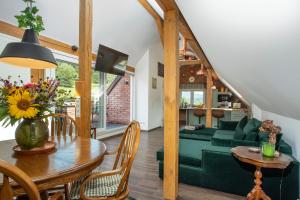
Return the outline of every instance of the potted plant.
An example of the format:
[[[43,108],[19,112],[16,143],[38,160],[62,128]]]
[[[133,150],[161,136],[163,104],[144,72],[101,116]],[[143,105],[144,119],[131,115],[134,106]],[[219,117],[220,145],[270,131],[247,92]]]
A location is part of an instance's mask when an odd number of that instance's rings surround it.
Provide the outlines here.
[[[59,85],[59,81],[51,79],[41,80],[36,83],[28,83],[24,84],[22,80],[12,82],[10,77],[7,79],[0,79],[0,123],[2,120],[5,127],[9,125],[14,125],[18,122],[20,122],[15,131],[15,138],[18,145],[23,149],[29,149],[43,146],[48,139],[49,135],[48,125],[45,122],[44,117],[52,112],[52,110],[55,106],[57,95],[57,88]]]
[[[273,121],[271,120],[265,120],[261,125],[260,129],[259,127],[260,132],[265,132],[269,133],[269,137],[268,142],[262,142],[262,152],[264,156],[270,157],[274,157],[275,153],[276,141],[277,134],[280,133],[281,129],[279,126],[274,125]]]
[[[33,3],[35,3],[35,0],[24,0],[22,1],[26,3],[26,7],[23,11],[22,10],[20,15],[16,15],[15,18],[16,18],[18,22],[18,26],[21,28],[25,28],[25,29],[34,31],[37,35],[38,34],[42,31],[45,30],[44,27],[43,20],[41,16],[37,14],[39,10],[36,6],[33,6]]]

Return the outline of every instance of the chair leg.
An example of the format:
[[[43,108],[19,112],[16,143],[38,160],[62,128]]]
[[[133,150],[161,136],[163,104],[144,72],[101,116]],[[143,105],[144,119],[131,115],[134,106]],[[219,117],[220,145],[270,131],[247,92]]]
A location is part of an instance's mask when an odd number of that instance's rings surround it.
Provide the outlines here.
[[[65,200],[71,200],[69,188],[69,185],[67,184],[64,185],[65,195]]]

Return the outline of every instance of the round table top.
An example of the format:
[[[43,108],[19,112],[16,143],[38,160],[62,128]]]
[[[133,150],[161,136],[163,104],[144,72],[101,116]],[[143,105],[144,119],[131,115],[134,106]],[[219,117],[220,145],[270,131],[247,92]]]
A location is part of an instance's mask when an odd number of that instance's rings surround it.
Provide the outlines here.
[[[291,157],[285,154],[281,153],[279,157],[269,158],[270,157],[265,157],[260,153],[250,152],[249,149],[251,147],[245,146],[239,146],[237,147],[231,149],[231,150],[234,156],[241,161],[247,163],[254,165],[258,167],[267,168],[272,168],[283,169],[287,167],[293,160]],[[253,147],[256,148],[258,147]]]
[[[16,166],[26,173],[37,185],[40,190],[48,189],[60,184],[65,184],[74,180],[83,175],[85,175],[100,165],[106,152],[106,147],[104,143],[98,140],[72,136],[63,136],[59,137],[51,137],[48,139],[56,142],[56,149],[52,152],[33,155],[18,155],[14,153],[13,148],[16,144],[15,140],[0,141],[0,159],[8,162]]]

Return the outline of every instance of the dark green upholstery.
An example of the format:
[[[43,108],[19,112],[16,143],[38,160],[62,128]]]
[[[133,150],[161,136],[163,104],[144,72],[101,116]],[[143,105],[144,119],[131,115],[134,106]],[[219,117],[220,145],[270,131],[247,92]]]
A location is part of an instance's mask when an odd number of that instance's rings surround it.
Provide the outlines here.
[[[202,150],[201,159],[202,161],[200,166],[189,165],[180,161],[179,168],[179,181],[182,183],[204,187],[225,192],[233,193],[239,195],[246,196],[253,186],[254,170],[255,170],[254,166],[243,163],[234,158],[230,151],[232,147],[214,146],[209,144],[209,142],[190,140],[185,140],[184,151],[187,156],[188,151],[193,151],[193,148],[189,148],[188,142],[194,141],[193,145],[197,145],[197,141],[199,145],[206,145]],[[284,170],[282,182],[282,200],[296,200],[299,196],[299,163],[295,160],[288,168]],[[263,177],[263,190],[274,200],[280,200],[280,187],[282,172],[282,170],[274,169],[262,169]],[[163,159],[159,158],[159,174],[160,178],[163,178]],[[180,147],[180,156],[181,156],[183,148],[182,144]]]
[[[236,129],[238,123],[240,122],[238,121],[230,121],[220,120],[220,128],[218,129],[225,130],[235,130],[235,127]]]
[[[245,136],[245,132],[244,134],[243,129],[244,128],[248,121],[248,119],[246,115],[245,117],[241,119],[237,125],[235,130],[234,139],[243,140]]]
[[[204,129],[194,130],[188,130],[184,129],[179,131],[180,138],[185,139],[201,140],[206,141],[210,141],[212,137],[217,129],[213,128],[202,128]]]
[[[211,142],[196,140],[180,139],[179,146],[179,161],[180,163],[198,167],[201,167],[202,154],[202,150],[208,146],[212,145],[209,143]],[[163,157],[164,154],[163,149],[159,149],[161,150],[157,151],[157,160],[163,160],[164,156]],[[192,151],[190,150],[193,149]]]
[[[211,140],[212,145],[219,146],[231,146],[231,141],[232,141],[234,137],[235,131],[227,130],[217,130]]]
[[[257,118],[253,118],[249,120],[243,129],[243,130],[247,136],[248,133],[254,132],[258,132],[258,130],[262,122],[256,119]]]
[[[256,131],[252,131],[248,133],[245,135],[245,136],[244,140],[251,141],[257,141],[258,137],[258,133]]]

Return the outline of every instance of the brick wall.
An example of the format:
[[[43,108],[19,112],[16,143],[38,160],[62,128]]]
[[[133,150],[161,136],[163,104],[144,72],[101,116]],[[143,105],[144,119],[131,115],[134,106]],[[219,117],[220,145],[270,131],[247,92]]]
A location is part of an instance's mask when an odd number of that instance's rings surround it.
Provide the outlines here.
[[[111,123],[122,124],[129,124],[130,120],[130,77],[126,75],[120,79],[120,80],[110,92],[107,97],[107,122]]]
[[[189,79],[192,75],[195,79],[195,80],[193,84],[204,84],[206,87],[206,76],[203,76],[197,75],[197,73],[201,68],[201,66],[199,65],[191,65],[187,66],[181,66],[180,69],[180,84],[191,84],[189,81]],[[221,87],[225,87],[225,85],[220,82],[222,81],[216,80],[218,81],[214,80],[214,84],[219,90]]]

